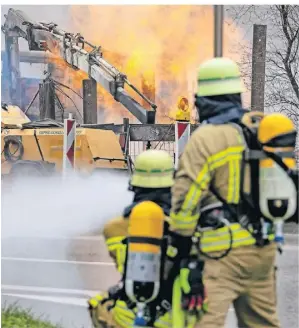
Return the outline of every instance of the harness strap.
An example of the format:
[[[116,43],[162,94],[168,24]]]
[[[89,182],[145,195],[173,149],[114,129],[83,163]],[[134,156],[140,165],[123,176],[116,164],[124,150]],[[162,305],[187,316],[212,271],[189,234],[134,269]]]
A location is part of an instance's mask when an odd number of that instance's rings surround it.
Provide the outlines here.
[[[275,159],[276,157],[278,162],[279,160],[279,166],[283,166],[284,165],[283,161],[281,162],[280,163],[279,159],[284,158],[289,158],[293,156],[293,153],[290,151],[281,151],[273,153],[268,152],[264,150],[248,150],[245,154],[245,158],[248,160],[256,160],[265,159],[271,156],[270,154],[274,155]],[[272,158],[274,161],[276,160]]]
[[[163,241],[163,240],[151,237],[133,236],[135,237],[128,237],[128,242],[131,243],[146,243],[155,245],[160,246],[162,245]]]

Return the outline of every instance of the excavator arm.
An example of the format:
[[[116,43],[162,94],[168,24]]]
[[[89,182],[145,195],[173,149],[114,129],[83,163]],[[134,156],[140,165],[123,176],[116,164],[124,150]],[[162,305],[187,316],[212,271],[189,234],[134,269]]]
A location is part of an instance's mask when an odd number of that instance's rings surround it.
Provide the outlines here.
[[[129,81],[126,75],[122,73],[115,67],[107,62],[102,56],[101,47],[96,47],[88,42],[79,34],[75,34],[69,33],[58,28],[56,24],[52,23],[37,23],[31,20],[26,14],[19,10],[10,9],[5,17],[5,22],[1,29],[6,37],[20,37],[26,39],[30,50],[35,51],[49,51],[57,56],[64,59],[66,63],[74,69],[84,71],[93,79],[98,83],[137,118],[142,123],[147,124],[151,124],[155,123],[156,106],[133,85]],[[133,98],[129,95],[125,89],[125,84],[131,88],[150,105],[151,110],[147,110],[143,107]]]

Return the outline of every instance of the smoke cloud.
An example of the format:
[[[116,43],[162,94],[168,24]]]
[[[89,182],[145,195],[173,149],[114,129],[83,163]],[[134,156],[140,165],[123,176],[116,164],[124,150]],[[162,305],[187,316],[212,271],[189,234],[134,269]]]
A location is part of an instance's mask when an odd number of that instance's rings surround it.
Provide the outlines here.
[[[99,231],[108,220],[116,216],[121,215],[123,208],[130,203],[132,196],[128,190],[128,177],[118,173],[105,172],[83,178],[76,176],[64,181],[60,177],[40,179],[28,179],[22,178],[12,183],[2,184],[2,238],[17,237],[70,237],[92,233],[95,230]]]

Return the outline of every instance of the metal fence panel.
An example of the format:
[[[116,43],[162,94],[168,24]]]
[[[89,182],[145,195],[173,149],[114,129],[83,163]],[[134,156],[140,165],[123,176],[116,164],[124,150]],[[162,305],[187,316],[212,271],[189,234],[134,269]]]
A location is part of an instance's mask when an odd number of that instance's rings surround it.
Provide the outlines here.
[[[153,149],[164,150],[168,152],[173,158],[174,161],[175,155],[175,143],[170,141],[149,142],[137,141],[132,141],[130,142],[129,153],[134,164],[137,155],[138,156],[141,152],[142,152],[147,149]]]

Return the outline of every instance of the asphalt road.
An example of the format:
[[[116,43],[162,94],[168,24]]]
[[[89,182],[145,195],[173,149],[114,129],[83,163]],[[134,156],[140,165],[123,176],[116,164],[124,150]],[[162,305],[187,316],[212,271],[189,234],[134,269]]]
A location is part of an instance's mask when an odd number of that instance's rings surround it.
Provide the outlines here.
[[[97,292],[103,290],[117,282],[119,277],[106,251],[101,238],[89,237],[78,237],[73,239],[59,238],[39,239],[35,238],[25,239],[2,239],[2,305],[16,302],[22,307],[31,308],[34,313],[41,315],[55,323],[60,323],[66,328],[91,328],[86,308],[86,299]],[[289,233],[286,237],[286,245],[284,254],[278,257],[278,293],[279,311],[282,328],[299,328],[298,315],[298,235]],[[226,328],[237,328],[234,311],[230,310],[227,319]]]

